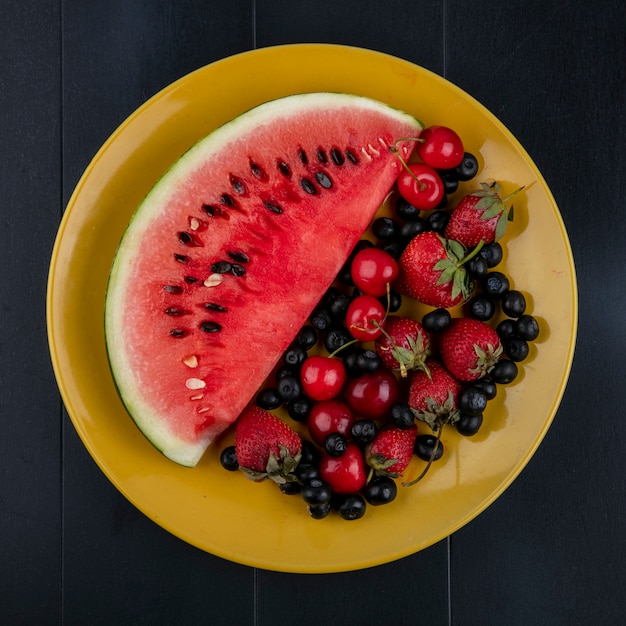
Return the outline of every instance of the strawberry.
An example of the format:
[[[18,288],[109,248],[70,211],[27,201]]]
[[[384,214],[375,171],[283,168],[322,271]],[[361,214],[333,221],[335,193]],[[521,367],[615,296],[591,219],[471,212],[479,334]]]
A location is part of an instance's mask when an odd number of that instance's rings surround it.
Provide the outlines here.
[[[430,338],[419,322],[409,318],[394,315],[388,316],[383,326],[383,334],[375,341],[375,348],[383,363],[388,369],[399,370],[402,377],[407,377],[407,370],[424,369],[425,360],[430,353]]]
[[[439,308],[448,308],[468,299],[474,286],[463,265],[472,255],[464,258],[465,251],[462,245],[455,241],[446,239],[431,230],[419,234],[411,240],[399,260],[400,272],[396,287],[399,292],[409,296],[425,304]]]
[[[513,220],[513,207],[507,208],[504,204],[524,188],[518,189],[502,200],[499,195],[500,187],[497,182],[489,184],[481,182],[481,188],[463,197],[451,214],[445,233],[446,237],[457,241],[467,248],[473,248],[481,242],[490,243],[501,238],[506,229],[508,222]]]
[[[488,374],[502,355],[503,348],[497,333],[493,328],[484,322],[471,318],[454,318],[447,329],[441,334],[439,345],[441,359],[448,370],[458,379],[462,381],[473,381]]]
[[[377,433],[374,440],[368,447],[366,451],[366,462],[375,470],[380,473],[394,478],[400,476],[410,462],[418,432],[417,427],[414,423],[409,429],[400,429],[396,427],[383,428]]]
[[[301,457],[302,442],[298,434],[280,419],[271,413],[255,406],[248,406],[238,418],[235,428],[235,453],[240,467],[251,480],[259,481],[265,478],[270,478],[279,484],[295,481],[294,471]]]
[[[446,423],[453,423],[459,419],[459,413],[457,407],[457,399],[461,386],[458,380],[437,360],[430,358],[426,362],[430,374],[430,378],[424,371],[418,371],[414,374],[410,386],[408,403],[417,419],[425,422],[434,430],[439,430]]]

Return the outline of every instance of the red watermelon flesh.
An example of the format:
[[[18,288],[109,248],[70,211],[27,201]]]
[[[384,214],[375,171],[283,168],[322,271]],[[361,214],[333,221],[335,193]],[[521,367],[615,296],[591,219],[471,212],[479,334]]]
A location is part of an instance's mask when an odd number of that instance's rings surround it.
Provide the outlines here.
[[[349,95],[320,93],[292,96],[261,105],[213,132],[188,151],[157,183],[136,212],[120,244],[110,275],[105,311],[106,341],[112,372],[122,400],[144,435],[167,457],[180,464],[194,467],[212,441],[235,420],[256,393],[334,278],[389,191],[402,166],[391,147],[398,138],[416,136],[422,127],[414,118],[369,99]],[[397,146],[406,160],[414,142],[404,141]]]

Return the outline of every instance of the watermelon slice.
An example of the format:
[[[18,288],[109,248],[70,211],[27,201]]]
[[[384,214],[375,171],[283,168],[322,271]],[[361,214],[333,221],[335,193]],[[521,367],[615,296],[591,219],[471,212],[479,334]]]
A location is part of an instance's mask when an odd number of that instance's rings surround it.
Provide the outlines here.
[[[215,437],[233,423],[258,390],[332,281],[389,191],[402,166],[390,147],[400,138],[417,136],[422,126],[413,117],[366,98],[342,94],[316,93],[286,97],[258,106],[211,133],[182,156],[148,194],[133,217],[121,242],[111,270],[105,309],[106,340],[111,369],[123,403],[143,434],[168,458],[185,466],[195,466]],[[403,140],[396,147],[406,160],[415,143]]]

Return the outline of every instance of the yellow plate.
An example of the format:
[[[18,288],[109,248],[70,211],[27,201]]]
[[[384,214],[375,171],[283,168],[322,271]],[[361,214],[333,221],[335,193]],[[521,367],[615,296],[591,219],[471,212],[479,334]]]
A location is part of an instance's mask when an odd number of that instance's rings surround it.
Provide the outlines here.
[[[260,568],[294,572],[334,572],[373,566],[417,552],[456,531],[492,503],[524,468],[544,436],[561,400],[573,358],[577,321],[577,297],[574,266],[567,235],[556,204],[539,171],[511,133],[481,105],[451,83],[411,63],[376,52],[342,46],[305,44],[261,49],[231,57],[198,70],[167,87],[130,116],[102,147],[80,180],[63,218],[52,256],[47,297],[48,332],[53,365],[65,406],[82,441],[110,481],[136,506],[158,524],[185,541],[218,556]],[[369,507],[365,518],[349,523],[333,515],[321,521],[310,519],[300,498],[281,496],[272,483],[251,484],[241,474],[225,472],[219,465],[219,448],[210,449],[196,469],[181,468],[161,456],[139,432],[119,401],[108,366],[103,331],[103,310],[106,284],[115,249],[134,209],[151,186],[178,156],[211,130],[257,104],[284,95],[313,91],[342,91],[372,97],[413,114],[427,124],[439,123],[454,127],[483,164],[480,181],[490,177],[502,181],[505,191],[536,181],[516,203],[516,219],[506,236],[507,255],[503,266],[515,286],[529,294],[529,310],[540,319],[541,335],[515,383],[502,389],[489,407],[480,433],[472,438],[460,438],[450,426],[444,437],[446,453],[419,485],[400,491],[397,501],[385,507]],[[408,474],[416,475],[422,463],[415,459]]]

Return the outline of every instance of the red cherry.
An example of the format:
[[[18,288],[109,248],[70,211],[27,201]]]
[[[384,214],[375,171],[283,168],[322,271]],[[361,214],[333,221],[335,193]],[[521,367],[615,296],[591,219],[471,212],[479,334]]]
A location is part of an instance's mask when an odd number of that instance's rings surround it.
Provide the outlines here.
[[[385,317],[385,308],[379,300],[371,295],[360,295],[353,299],[348,307],[346,315],[346,325],[351,335],[355,338],[361,341],[373,341],[382,334],[381,325]]]
[[[398,381],[393,373],[382,367],[377,373],[365,374],[348,381],[345,388],[345,395],[346,401],[356,414],[363,417],[373,419],[380,419],[385,417],[397,399],[399,391]]]
[[[352,262],[351,267],[351,275],[356,287],[366,294],[377,297],[384,296],[387,292],[387,285],[394,281],[398,274],[399,269],[396,261],[390,254],[379,248],[365,248],[357,253]]]
[[[419,140],[416,147],[416,152],[420,159],[426,164],[437,169],[451,169],[457,167],[462,162],[464,154],[464,148],[462,140],[454,130],[445,126],[432,126],[425,129],[420,133]]]
[[[356,420],[354,413],[346,403],[338,400],[327,400],[316,403],[311,409],[307,420],[307,424],[311,437],[315,443],[322,446],[326,437],[332,433],[339,433],[349,438],[352,426]]]
[[[346,379],[346,372],[342,361],[338,359],[324,356],[315,355],[307,358],[304,362],[301,369],[300,376],[303,390],[311,399],[319,401],[327,400],[332,398],[339,394]]]
[[[366,484],[367,474],[363,454],[360,448],[355,443],[349,443],[344,454],[339,457],[334,457],[327,454],[323,453],[319,463],[319,469],[321,478],[329,483],[334,492],[340,494],[347,494],[356,493],[362,489]]]
[[[397,180],[397,187],[400,194],[404,199],[416,208],[420,210],[427,210],[434,209],[441,201],[444,195],[444,184],[438,173],[431,167],[423,163],[413,163],[408,165],[410,172],[403,170]]]

